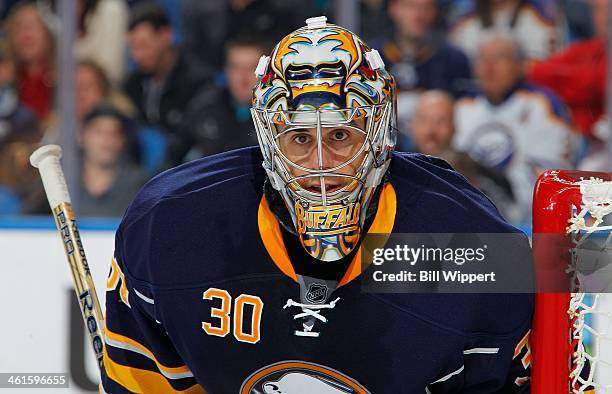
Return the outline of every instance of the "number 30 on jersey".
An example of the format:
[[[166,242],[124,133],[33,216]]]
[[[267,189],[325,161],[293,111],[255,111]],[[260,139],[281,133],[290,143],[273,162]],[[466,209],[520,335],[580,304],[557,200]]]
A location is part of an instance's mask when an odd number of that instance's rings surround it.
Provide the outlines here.
[[[211,322],[202,322],[202,329],[209,335],[224,337],[228,335],[230,331],[230,326],[233,326],[232,331],[236,340],[247,343],[254,344],[260,340],[260,326],[263,307],[263,302],[259,297],[246,294],[242,294],[232,301],[232,296],[225,290],[214,288],[210,288],[203,293],[203,299],[211,301],[218,305],[220,301],[220,307],[211,306]],[[245,309],[251,309],[251,318],[250,324],[244,325]]]

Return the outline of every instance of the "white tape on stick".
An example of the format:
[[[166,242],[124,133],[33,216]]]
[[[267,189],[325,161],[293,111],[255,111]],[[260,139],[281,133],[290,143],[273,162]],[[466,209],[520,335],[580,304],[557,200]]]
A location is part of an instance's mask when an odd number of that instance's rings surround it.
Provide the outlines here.
[[[71,203],[65,179],[61,168],[60,159],[62,155],[62,150],[60,146],[56,145],[45,145],[34,151],[30,157],[30,161],[33,166],[39,169],[48,200],[51,208],[55,208],[61,203]]]

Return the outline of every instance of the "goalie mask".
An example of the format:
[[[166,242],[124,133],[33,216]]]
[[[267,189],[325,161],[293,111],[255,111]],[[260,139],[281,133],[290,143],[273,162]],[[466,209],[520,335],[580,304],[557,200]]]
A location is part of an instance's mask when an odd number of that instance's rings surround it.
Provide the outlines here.
[[[356,35],[341,27],[326,23],[326,17],[308,18],[306,26],[284,37],[273,51],[271,56],[262,56],[256,71],[258,79],[254,92],[252,114],[264,160],[263,164],[273,188],[280,193],[287,207],[302,245],[312,257],[325,261],[335,261],[348,255],[358,244],[366,217],[367,207],[388,166],[395,143],[395,91],[394,80],[386,70],[378,52],[369,48]]]

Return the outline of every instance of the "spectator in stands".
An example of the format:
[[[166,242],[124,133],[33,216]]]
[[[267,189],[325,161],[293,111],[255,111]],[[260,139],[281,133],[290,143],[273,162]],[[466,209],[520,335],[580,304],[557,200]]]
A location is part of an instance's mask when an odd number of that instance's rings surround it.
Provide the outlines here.
[[[213,73],[223,69],[224,57],[224,50],[226,43],[248,35],[272,42],[276,42],[288,33],[303,25],[306,18],[317,15],[316,10],[317,4],[322,2],[295,0],[219,0],[213,1],[191,0],[184,0],[182,7],[185,37],[185,47],[189,60],[200,68],[208,70]]]
[[[577,41],[566,49],[547,60],[529,64],[527,76],[529,80],[546,86],[555,91],[565,102],[571,110],[576,125],[582,134],[593,138],[592,128],[595,122],[601,117],[604,112],[606,85],[607,63],[606,59],[608,8],[608,0],[591,0],[594,30],[596,34],[592,39]]]
[[[392,32],[390,36],[372,40],[372,47],[380,50],[387,67],[394,76],[398,85],[398,119],[400,128],[406,128],[410,123],[419,94],[422,90],[437,89],[445,90],[457,97],[466,93],[469,89],[471,74],[468,59],[461,51],[448,43],[439,29],[440,17],[437,0],[390,0],[388,6],[389,17],[392,22]]]
[[[454,122],[453,118],[454,110],[454,100],[449,94],[442,91],[431,90],[423,93],[420,98],[417,104],[415,114],[412,120],[409,132],[414,143],[415,151],[429,155],[440,156],[447,150],[451,149],[450,145],[454,132]]]
[[[473,186],[483,191],[496,205],[508,220],[515,219],[516,209],[510,184],[504,175],[477,162],[464,152],[458,152],[450,145],[455,132],[454,119],[454,99],[447,92],[433,90],[425,92],[421,95],[417,104],[415,113],[408,131],[412,138],[416,151],[424,154],[441,157],[448,162],[457,171],[466,177]]]
[[[125,38],[128,22],[128,8],[125,0],[77,0],[78,38],[75,49],[78,59],[86,59],[93,60],[102,67],[111,82],[116,86],[123,80],[126,60],[126,45]]]
[[[76,113],[79,120],[82,121],[88,113],[92,111],[95,107],[104,102],[110,103],[127,115],[134,115],[135,110],[128,98],[113,88],[104,70],[96,62],[89,60],[82,60],[77,64],[76,71],[76,99]]]
[[[40,125],[35,115],[26,107],[20,102],[16,86],[16,65],[7,47],[5,42],[0,42],[0,151],[9,144],[17,142],[31,144],[37,143],[42,137]]]
[[[566,109],[556,97],[548,91],[524,82],[523,67],[523,58],[519,45],[511,36],[498,33],[486,35],[479,48],[475,66],[475,72],[482,92],[474,98],[459,100],[455,117],[457,130],[454,139],[454,146],[459,150],[468,152],[473,158],[485,166],[498,169],[507,176],[513,187],[513,192],[521,210],[520,219],[525,221],[529,219],[533,186],[537,177],[542,170],[548,168],[569,168],[572,163],[573,136]]]
[[[365,38],[368,43],[370,38],[375,38],[384,33],[387,35],[391,33],[390,28],[390,23],[387,3],[389,2],[385,0],[363,0],[359,2],[360,9],[359,16],[360,16],[359,20],[361,32],[360,36]],[[326,12],[322,12],[319,14],[324,15],[329,14]]]
[[[393,25],[392,37],[387,38],[373,44],[373,48],[379,48],[388,68],[395,77],[400,91],[438,89],[447,91],[457,97],[467,92],[471,75],[468,59],[462,51],[449,44],[441,33],[436,27],[440,17],[436,0],[390,0],[388,8],[389,16]]]
[[[7,34],[9,47],[14,56],[17,67],[17,85],[20,101],[38,116],[41,121],[47,121],[53,108],[54,78],[54,39],[51,31],[34,3],[30,2],[20,2],[13,7],[7,21]]]
[[[191,147],[188,140],[189,125],[185,121],[184,113],[190,101],[207,83],[206,75],[199,74],[185,59],[180,49],[173,46],[173,32],[166,15],[159,5],[149,2],[145,2],[136,5],[132,11],[129,24],[128,45],[137,68],[129,77],[125,86],[125,91],[137,109],[140,121],[146,125],[162,129],[168,140],[167,160],[169,166],[180,164]]]
[[[132,153],[134,149],[135,140],[134,131],[128,118],[112,106],[103,105],[97,107],[89,114],[85,118],[80,137],[80,142],[82,149],[82,166],[80,188],[77,194],[78,198],[77,206],[80,214],[94,216],[121,216],[136,193],[147,180],[146,173],[137,165]]]
[[[524,52],[524,56],[529,59],[545,59],[557,50],[561,45],[563,35],[558,18],[558,11],[553,0],[473,0],[473,5],[466,14],[459,18],[452,30],[451,34],[453,41],[460,47],[472,58],[476,58],[479,39],[487,30],[499,30],[511,32],[515,36]]]
[[[194,100],[191,111],[193,115],[192,120],[195,126],[193,138],[195,146],[190,156],[194,158],[221,152],[233,149],[257,144],[250,112],[252,96],[252,89],[256,82],[254,72],[260,57],[268,52],[266,46],[258,41],[242,38],[229,43],[226,50],[226,58],[224,70],[227,83],[226,88],[206,91]]]
[[[127,116],[134,117],[136,111],[129,98],[112,86],[104,70],[96,63],[90,60],[81,60],[76,64],[75,83],[75,93],[76,115],[78,122],[82,123],[86,115],[92,111],[97,106],[103,103],[108,103],[115,107]],[[53,143],[55,144],[60,143],[60,130],[56,127],[59,125],[51,123],[46,129],[42,143],[45,144]]]
[[[5,42],[0,42],[0,202],[0,213],[17,213],[23,209],[28,209],[31,205],[30,194],[39,184],[38,175],[29,164],[28,157],[37,145],[42,136],[41,128],[37,117],[19,101],[16,85],[16,65],[9,51]],[[12,200],[14,204],[9,204],[7,200]]]

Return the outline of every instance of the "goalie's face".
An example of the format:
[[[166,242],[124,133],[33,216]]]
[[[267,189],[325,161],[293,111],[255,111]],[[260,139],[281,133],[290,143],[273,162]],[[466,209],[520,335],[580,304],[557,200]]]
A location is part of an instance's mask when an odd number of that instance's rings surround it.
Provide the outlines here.
[[[366,140],[366,134],[364,130],[364,121],[358,120],[346,125],[320,127],[320,132],[314,127],[288,127],[281,131],[277,137],[279,149],[287,159],[289,172],[299,185],[308,191],[315,194],[332,194],[342,189],[351,183],[357,173],[366,153],[364,147]],[[321,171],[331,171],[322,177]]]
[[[358,245],[369,202],[386,169],[385,162],[391,149],[390,120],[394,110],[390,102],[384,104],[346,109],[325,109],[293,111],[274,111],[253,109],[252,112],[264,156],[264,164],[273,187],[281,193],[294,222],[300,240],[306,251],[314,258],[325,261],[334,261],[348,255]]]

